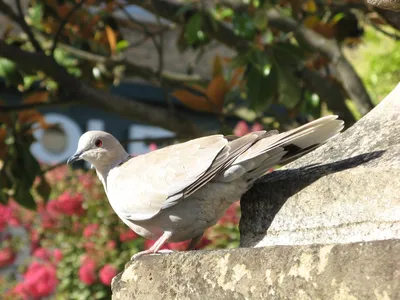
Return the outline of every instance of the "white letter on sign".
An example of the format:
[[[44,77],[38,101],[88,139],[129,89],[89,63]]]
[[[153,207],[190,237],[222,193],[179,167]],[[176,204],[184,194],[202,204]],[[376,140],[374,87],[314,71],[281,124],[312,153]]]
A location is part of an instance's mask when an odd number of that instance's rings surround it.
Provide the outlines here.
[[[41,129],[34,131],[34,136],[37,142],[33,143],[31,147],[31,152],[40,162],[50,164],[55,164],[63,161],[68,159],[71,155],[75,153],[79,139],[82,134],[82,132],[80,128],[76,122],[69,118],[63,115],[55,113],[44,114],[45,121],[50,124],[59,124],[63,130],[65,134],[66,142],[66,146],[61,153],[53,153],[44,148],[41,142],[45,131]]]

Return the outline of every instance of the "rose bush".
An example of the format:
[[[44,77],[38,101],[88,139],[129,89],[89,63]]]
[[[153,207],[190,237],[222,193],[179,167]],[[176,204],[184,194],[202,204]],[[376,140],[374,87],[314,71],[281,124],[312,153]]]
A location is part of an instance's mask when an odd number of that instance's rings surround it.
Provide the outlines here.
[[[50,296],[59,299],[110,299],[111,295],[110,287],[112,278],[121,271],[134,253],[151,247],[155,241],[145,240],[129,229],[113,212],[108,202],[101,184],[93,171],[73,170],[64,165],[46,173],[46,177],[52,188],[51,200],[46,203],[37,195],[38,211],[29,211],[19,206],[12,200],[7,206],[0,204],[0,293],[4,299],[43,299]],[[213,227],[207,230],[195,249],[237,248],[239,242],[239,202],[235,202],[228,210],[222,219]],[[246,123],[240,122],[234,132],[241,136],[251,131],[263,129],[257,124],[250,128]],[[163,248],[179,251],[185,250],[189,241],[178,243],[168,243]],[[26,240],[11,234],[17,228],[26,232]],[[17,256],[22,255],[22,265],[14,266]],[[2,276],[1,270],[10,267],[12,272]],[[23,256],[23,250],[29,250],[27,255]],[[156,145],[151,145],[151,150],[157,149]]]

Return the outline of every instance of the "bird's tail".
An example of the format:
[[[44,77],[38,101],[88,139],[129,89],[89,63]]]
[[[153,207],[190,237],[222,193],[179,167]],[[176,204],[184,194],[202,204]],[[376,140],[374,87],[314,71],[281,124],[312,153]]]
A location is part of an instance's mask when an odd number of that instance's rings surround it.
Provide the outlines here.
[[[337,116],[326,116],[289,131],[281,133],[273,132],[254,132],[249,134],[255,134],[259,136],[255,142],[245,151],[235,158],[231,165],[218,175],[218,181],[229,182],[240,177],[248,181],[250,184],[263,175],[271,168],[276,165],[281,164],[307,153],[314,149],[340,133],[344,126],[344,122],[337,119]],[[229,143],[238,143],[240,139],[247,136],[236,139]]]

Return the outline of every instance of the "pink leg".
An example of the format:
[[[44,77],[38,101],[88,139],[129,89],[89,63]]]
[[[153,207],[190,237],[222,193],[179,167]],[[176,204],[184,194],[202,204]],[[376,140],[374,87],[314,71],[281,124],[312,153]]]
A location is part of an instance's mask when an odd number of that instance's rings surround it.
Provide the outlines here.
[[[172,233],[173,232],[164,232],[162,236],[148,249],[140,252],[132,256],[131,260],[133,260],[138,258],[144,255],[166,252],[167,251],[160,250],[160,249],[168,240],[171,237]],[[169,251],[167,252],[172,252],[173,251]]]

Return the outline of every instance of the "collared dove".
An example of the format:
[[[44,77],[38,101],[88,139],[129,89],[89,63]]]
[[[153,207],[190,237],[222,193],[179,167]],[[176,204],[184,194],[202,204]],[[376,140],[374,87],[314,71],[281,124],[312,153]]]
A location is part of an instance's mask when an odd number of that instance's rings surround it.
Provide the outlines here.
[[[290,131],[279,133],[275,130],[253,132],[241,137],[217,135],[208,136],[173,145],[136,157],[131,157],[111,134],[101,131],[88,131],[81,136],[76,153],[67,162],[71,163],[82,158],[93,165],[103,185],[111,206],[122,221],[138,234],[148,239],[157,239],[154,245],[147,250],[137,253],[133,258],[146,254],[161,252],[160,248],[167,242],[176,242],[191,240],[188,248],[192,249],[200,239],[207,228],[213,225],[220,219],[231,204],[240,199],[256,180],[267,172],[271,167],[309,152],[336,135],[343,129],[343,121],[337,119],[337,116],[328,116],[316,120]]]

